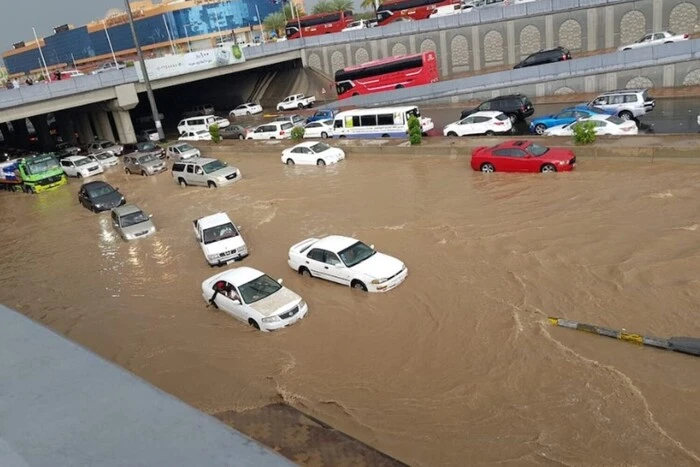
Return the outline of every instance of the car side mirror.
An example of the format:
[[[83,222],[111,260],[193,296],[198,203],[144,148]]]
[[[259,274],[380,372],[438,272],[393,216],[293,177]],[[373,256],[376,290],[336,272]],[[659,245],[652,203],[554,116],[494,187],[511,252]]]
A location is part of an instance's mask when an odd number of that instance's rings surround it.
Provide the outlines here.
[[[370,247],[373,251],[375,248],[375,246],[373,244],[371,245],[370,246]]]
[[[278,279],[277,281],[280,285],[283,284],[283,279],[279,278],[281,279]]]
[[[148,218],[150,219],[154,216],[152,214],[149,214]]]

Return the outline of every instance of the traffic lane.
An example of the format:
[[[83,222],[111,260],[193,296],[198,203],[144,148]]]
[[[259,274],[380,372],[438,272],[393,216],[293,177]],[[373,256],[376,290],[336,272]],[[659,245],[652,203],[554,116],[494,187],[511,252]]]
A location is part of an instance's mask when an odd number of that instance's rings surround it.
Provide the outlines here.
[[[675,98],[673,99],[657,99],[655,109],[637,120],[640,134],[667,133],[697,133],[700,129],[697,120],[700,110],[700,98]],[[423,116],[432,118],[435,128],[431,133],[442,134],[442,129],[448,124],[459,120],[462,110],[472,108],[468,105],[452,106],[432,106],[428,103],[418,104]],[[567,107],[583,103],[574,101],[573,103],[541,104],[534,104],[535,113],[525,121],[516,123],[514,134],[519,135],[531,134],[529,130],[529,124],[532,119],[542,116],[556,113]]]

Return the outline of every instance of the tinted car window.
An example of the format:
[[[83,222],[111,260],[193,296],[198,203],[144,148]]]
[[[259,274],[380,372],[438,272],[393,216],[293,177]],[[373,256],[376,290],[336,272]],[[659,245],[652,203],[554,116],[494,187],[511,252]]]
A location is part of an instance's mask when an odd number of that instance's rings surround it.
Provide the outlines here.
[[[175,163],[172,168],[173,171],[180,172],[184,171],[185,165],[186,164],[176,163]]]

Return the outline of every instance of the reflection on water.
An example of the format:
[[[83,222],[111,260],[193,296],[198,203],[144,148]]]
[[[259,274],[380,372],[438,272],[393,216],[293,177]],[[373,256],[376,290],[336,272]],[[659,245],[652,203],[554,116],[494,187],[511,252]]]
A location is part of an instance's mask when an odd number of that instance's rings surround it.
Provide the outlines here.
[[[352,158],[328,167],[287,167],[275,157],[237,155],[225,159],[242,170],[245,178],[231,186],[214,190],[177,186],[168,174],[145,178],[114,172],[103,177],[152,216],[158,231],[153,236],[126,243],[115,233],[108,213],[92,214],[75,201],[79,182],[36,196],[0,192],[5,265],[0,281],[0,300],[82,343],[187,402],[210,412],[247,409],[282,399],[412,465],[664,465],[697,465],[700,442],[693,428],[699,418],[697,361],[684,357],[548,327],[544,318],[553,315],[656,335],[700,335],[696,317],[700,301],[699,166],[582,161],[576,172],[551,176],[472,173],[465,158]],[[310,304],[309,316],[298,325],[272,334],[261,334],[206,306],[200,294],[201,281],[223,269],[209,268],[193,235],[192,220],[218,211],[227,212],[241,229],[252,254],[243,263],[280,278]],[[405,283],[387,294],[369,295],[315,279],[303,279],[286,265],[288,247],[304,238],[332,233],[354,235],[407,263],[410,273]]]

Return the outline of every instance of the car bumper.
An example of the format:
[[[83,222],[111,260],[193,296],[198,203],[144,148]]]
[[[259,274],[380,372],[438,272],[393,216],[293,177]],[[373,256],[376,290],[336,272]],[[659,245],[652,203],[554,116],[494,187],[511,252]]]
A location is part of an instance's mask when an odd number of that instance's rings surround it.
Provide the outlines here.
[[[395,288],[401,284],[407,277],[408,272],[408,268],[405,268],[404,271],[390,280],[384,283],[376,285],[370,283],[367,287],[369,292],[387,292]]]
[[[230,256],[226,258],[220,258],[214,261],[212,261],[207,258],[209,265],[213,267],[216,266],[221,267],[237,261],[240,261],[246,258],[249,254],[248,252],[241,254],[235,254]]]
[[[242,175],[238,171],[236,177],[229,180],[230,179],[225,179],[225,181],[215,181],[215,182],[219,187],[226,186],[230,185],[242,179]]]
[[[165,166],[158,169],[152,170],[148,170],[147,173],[149,175],[154,175],[165,172],[167,171],[167,167]]]
[[[38,193],[50,190],[66,184],[67,184],[67,177],[63,176],[60,180],[50,184],[44,185],[35,184],[33,187],[37,193]]]
[[[290,326],[303,319],[306,315],[308,311],[308,303],[295,315],[288,319],[275,322],[271,323],[260,323],[261,330],[269,332],[281,329]]]

